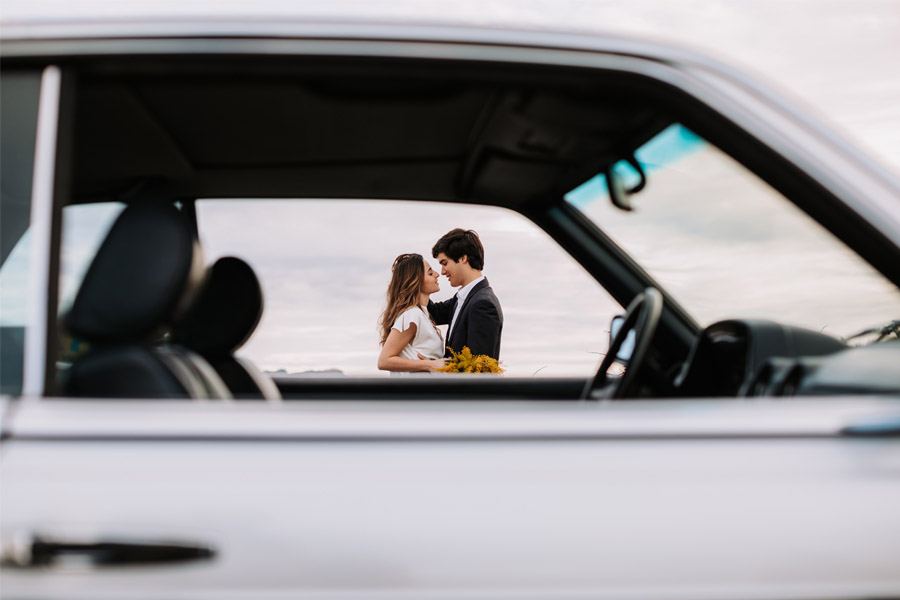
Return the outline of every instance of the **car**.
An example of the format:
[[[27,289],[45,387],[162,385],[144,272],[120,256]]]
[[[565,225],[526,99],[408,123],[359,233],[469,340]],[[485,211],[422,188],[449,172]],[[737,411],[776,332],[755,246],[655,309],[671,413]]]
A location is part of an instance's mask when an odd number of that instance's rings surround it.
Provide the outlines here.
[[[896,442],[900,415],[900,185],[895,176],[755,80],[706,56],[634,38],[383,23],[154,18],[124,21],[98,18],[7,22],[2,33],[3,380],[0,456],[3,593],[10,598],[547,597],[859,598],[900,595],[900,445]],[[286,373],[238,351],[258,327],[289,332],[283,316],[260,326],[273,307],[267,272],[236,255],[278,242],[261,223],[280,224],[280,239],[300,254],[274,258],[302,270],[284,271],[314,289],[347,265],[322,249],[331,241],[366,258],[372,239],[388,236],[372,218],[401,202],[406,211],[438,206],[500,212],[505,230],[534,232],[510,256],[554,305],[603,356],[581,353],[579,369],[537,374],[555,353],[527,362],[562,333],[541,313],[523,351],[506,341],[504,376],[335,376],[312,360],[307,373]],[[593,312],[598,285],[620,315],[607,338]],[[321,324],[339,300],[326,294],[320,308],[300,304],[285,305]],[[561,277],[566,268],[596,287],[586,293]],[[564,257],[563,266],[532,267],[549,255]],[[84,230],[67,228],[84,209]]]

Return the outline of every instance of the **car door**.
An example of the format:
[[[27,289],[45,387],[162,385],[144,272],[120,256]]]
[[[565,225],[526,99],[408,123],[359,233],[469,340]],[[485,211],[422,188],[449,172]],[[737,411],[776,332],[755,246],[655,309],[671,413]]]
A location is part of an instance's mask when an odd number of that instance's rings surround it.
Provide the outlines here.
[[[382,403],[216,404],[42,400],[22,402],[15,410],[2,445],[3,591],[8,599],[46,598],[522,597],[537,598],[634,597],[684,598],[888,597],[900,590],[900,445],[880,433],[896,432],[897,401],[848,399],[778,403],[722,401],[588,405],[563,404],[419,405]]]
[[[892,596],[898,592],[898,446],[874,434],[894,432],[895,402],[884,400],[668,403],[411,406],[386,403],[276,405],[120,401],[100,402],[43,399],[47,346],[36,346],[34,387],[6,406],[2,444],[3,591],[11,598],[377,596],[561,597],[610,596],[665,597]],[[48,306],[37,312],[46,322],[55,312]]]

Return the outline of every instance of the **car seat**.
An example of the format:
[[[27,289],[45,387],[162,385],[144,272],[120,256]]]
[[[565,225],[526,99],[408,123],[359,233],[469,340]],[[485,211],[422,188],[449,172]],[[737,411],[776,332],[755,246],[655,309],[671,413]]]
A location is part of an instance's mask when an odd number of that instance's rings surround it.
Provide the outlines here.
[[[246,342],[255,330],[263,313],[264,301],[259,281],[250,265],[237,257],[222,257],[211,267],[205,284],[191,310],[176,325],[173,336],[175,342],[200,354],[209,362],[237,399],[255,399],[281,400],[281,394],[271,378],[262,372],[248,359],[233,356],[235,352]]]
[[[231,398],[228,389],[210,365],[194,351],[166,341],[171,324],[190,306],[205,277],[200,249],[185,216],[170,203],[145,201],[128,206],[116,220],[93,259],[64,322],[69,333],[88,346],[87,352],[74,360],[63,379],[62,391],[67,396],[101,398]]]

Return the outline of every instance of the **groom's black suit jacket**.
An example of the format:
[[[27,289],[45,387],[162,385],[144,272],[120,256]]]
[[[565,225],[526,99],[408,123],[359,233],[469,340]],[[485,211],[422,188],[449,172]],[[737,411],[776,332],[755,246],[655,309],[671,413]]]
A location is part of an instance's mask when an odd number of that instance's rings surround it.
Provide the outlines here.
[[[473,354],[485,354],[499,360],[500,345],[503,321],[503,316],[500,304],[486,278],[473,287],[467,296],[445,345],[458,352],[465,346],[469,347]],[[429,302],[428,311],[437,325],[449,324],[454,314],[457,303],[457,295],[450,299],[442,302]],[[449,350],[444,354],[449,357]]]

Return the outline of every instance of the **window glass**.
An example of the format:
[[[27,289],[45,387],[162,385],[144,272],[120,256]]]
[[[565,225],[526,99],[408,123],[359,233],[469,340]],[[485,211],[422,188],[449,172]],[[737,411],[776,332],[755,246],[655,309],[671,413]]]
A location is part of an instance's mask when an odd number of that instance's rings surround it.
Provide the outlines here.
[[[29,273],[31,237],[27,229],[21,236],[6,258],[0,271],[0,290],[2,290],[2,311],[0,311],[0,326],[13,328],[25,328],[28,318],[28,297],[30,292],[29,285],[30,280]]]
[[[30,292],[29,255],[30,237],[27,233],[30,217],[38,99],[40,90],[40,72],[5,71],[0,78],[0,176],[0,394],[20,394],[22,388],[24,343]]]
[[[623,248],[686,308],[703,326],[728,317],[764,318],[806,327],[842,338],[868,327],[900,317],[900,291],[831,234],[744,167],[684,127],[673,124],[636,152],[636,158],[647,174],[647,188],[632,197],[634,212],[619,211],[609,200],[605,179],[600,175],[567,194],[566,200],[585,214]]]
[[[504,316],[500,358],[508,376],[587,376],[593,374],[607,345],[610,318],[623,310],[602,287],[538,227],[517,213],[493,207],[417,202],[325,200],[204,200],[197,203],[199,233],[209,263],[226,254],[240,257],[252,264],[264,288],[266,309],[253,338],[238,352],[268,371],[291,373],[335,373],[365,376],[385,374],[375,366],[380,348],[377,326],[395,256],[410,252],[422,254],[437,270],[441,269],[430,255],[433,244],[447,231],[456,227],[477,230],[485,248],[484,272],[501,303]],[[454,291],[443,276],[435,300],[449,299]]]

